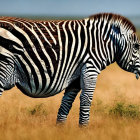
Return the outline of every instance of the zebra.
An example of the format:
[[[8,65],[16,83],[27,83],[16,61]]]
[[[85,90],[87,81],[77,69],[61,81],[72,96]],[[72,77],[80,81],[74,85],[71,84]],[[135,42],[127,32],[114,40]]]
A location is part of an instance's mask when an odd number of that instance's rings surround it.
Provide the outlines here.
[[[28,96],[35,98],[44,98],[56,95],[62,91],[65,90],[60,107],[58,111],[57,119],[57,123],[63,123],[67,121],[67,116],[78,93],[81,91],[80,98],[80,102],[79,125],[83,126],[88,124],[90,115],[90,108],[96,84],[97,77],[101,72],[104,69],[109,65],[115,62],[124,70],[135,74],[138,80],[140,73],[140,51],[139,49],[140,43],[136,34],[136,29],[132,23],[126,18],[118,14],[106,13],[99,13],[84,19],[76,20],[54,20],[46,21],[32,20],[13,17],[0,17],[0,96],[4,90],[8,90],[15,86]]]

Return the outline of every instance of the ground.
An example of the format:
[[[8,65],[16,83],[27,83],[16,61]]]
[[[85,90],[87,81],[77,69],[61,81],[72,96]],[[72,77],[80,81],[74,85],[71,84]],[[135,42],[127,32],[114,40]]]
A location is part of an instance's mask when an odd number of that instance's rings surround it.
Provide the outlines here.
[[[56,126],[56,120],[57,112],[60,105],[63,94],[63,92],[55,96],[48,98],[40,99],[36,99],[28,97],[20,92],[16,87],[11,90],[4,92],[0,99],[0,140],[45,140],[72,140],[76,139],[85,140],[95,139],[102,140],[126,140],[136,140],[140,139],[140,114],[139,110],[140,100],[140,80],[136,80],[135,75],[124,71],[117,66],[117,63],[109,66],[106,70],[102,71],[98,78],[97,84],[92,103],[91,110],[91,114],[89,126],[81,129],[78,125],[79,113],[79,94],[76,99],[71,110],[66,123],[64,126]]]

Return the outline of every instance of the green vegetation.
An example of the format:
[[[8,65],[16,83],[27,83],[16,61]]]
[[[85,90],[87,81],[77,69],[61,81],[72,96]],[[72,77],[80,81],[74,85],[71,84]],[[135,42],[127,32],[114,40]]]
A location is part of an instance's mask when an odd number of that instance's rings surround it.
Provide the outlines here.
[[[139,107],[138,105],[130,104],[126,104],[122,102],[118,102],[109,110],[109,114],[112,115],[123,117],[131,118],[135,118],[139,119],[140,118],[140,114]]]
[[[27,109],[28,113],[31,115],[35,115],[39,116],[42,115],[46,116],[47,114],[46,108],[45,107],[43,103],[39,103],[41,104],[38,104],[31,108]]]
[[[94,104],[93,102],[93,114],[90,114],[94,116],[98,114],[99,115],[111,116],[114,117],[114,116],[117,117],[121,117],[129,119],[140,119],[140,109],[138,104],[133,104],[125,102],[127,101],[120,100],[114,101],[114,104],[104,104],[101,100],[97,99],[95,102]]]

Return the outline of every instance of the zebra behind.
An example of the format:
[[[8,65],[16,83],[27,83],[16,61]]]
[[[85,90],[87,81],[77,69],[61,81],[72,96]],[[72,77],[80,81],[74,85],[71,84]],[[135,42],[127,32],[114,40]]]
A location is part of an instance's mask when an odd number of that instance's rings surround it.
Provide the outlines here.
[[[136,34],[136,30],[133,24],[127,19],[119,15],[108,13],[102,13],[80,20],[45,21],[36,21],[17,18],[9,17],[1,17],[0,20],[0,95],[5,90],[10,89],[16,85],[23,93],[31,97],[38,98],[42,98],[52,96],[60,92],[65,89],[64,97],[63,97],[61,105],[58,112],[57,122],[66,122],[67,116],[78,93],[81,89],[80,100],[80,105],[79,124],[84,125],[88,124],[90,112],[90,108],[96,84],[97,77],[100,72],[113,62],[117,62],[120,67],[125,70],[136,74],[136,78],[139,79],[140,69],[140,52],[139,48],[140,44]]]

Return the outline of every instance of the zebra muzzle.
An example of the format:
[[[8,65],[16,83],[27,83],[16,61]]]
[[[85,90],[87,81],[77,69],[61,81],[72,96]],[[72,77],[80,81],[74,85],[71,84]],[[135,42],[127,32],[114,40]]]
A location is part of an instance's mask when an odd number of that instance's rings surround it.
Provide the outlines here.
[[[139,74],[137,71],[134,71],[135,76],[136,74],[136,79],[138,80],[140,75]]]
[[[139,74],[137,72],[136,74],[136,78],[138,81],[139,77]]]

